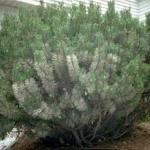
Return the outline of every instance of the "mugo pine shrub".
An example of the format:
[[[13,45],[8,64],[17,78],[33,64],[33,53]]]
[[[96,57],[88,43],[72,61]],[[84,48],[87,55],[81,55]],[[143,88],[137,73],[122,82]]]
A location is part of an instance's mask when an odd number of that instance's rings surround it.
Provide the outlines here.
[[[147,53],[146,52],[145,67],[146,69],[145,70],[147,73],[146,72],[147,76],[146,78],[145,76],[145,85],[143,95],[142,97],[143,101],[141,104],[142,105],[140,109],[141,109],[142,113],[141,118],[142,121],[150,121],[150,14],[147,14],[146,23],[147,33],[147,37],[149,38],[147,38],[149,46],[149,49]]]
[[[147,64],[146,68],[148,69],[146,69],[147,73],[146,72],[147,76],[145,83],[146,81],[145,86],[145,90],[143,94],[143,95],[146,99],[146,100],[150,105],[150,77],[149,79],[150,75],[150,12],[148,15],[147,13],[146,24],[147,31],[147,35],[148,39],[147,37],[149,48],[146,54],[145,64]]]
[[[146,27],[136,19],[131,17],[129,10],[125,10],[118,14],[114,8],[114,3],[110,2],[109,7],[106,13],[102,15],[99,7],[91,3],[89,7],[85,7],[82,3],[78,6],[66,7],[62,5],[52,5],[47,8],[40,7],[30,10],[20,10],[18,16],[5,16],[2,24],[2,28],[0,32],[0,110],[0,117],[1,135],[3,136],[5,132],[11,130],[14,125],[19,126],[23,125],[37,136],[42,137],[49,136],[53,138],[57,138],[69,143],[81,145],[90,143],[95,140],[103,138],[117,138],[124,134],[134,120],[131,116],[138,104],[144,89],[145,73],[144,57],[148,50],[148,44],[146,38]]]

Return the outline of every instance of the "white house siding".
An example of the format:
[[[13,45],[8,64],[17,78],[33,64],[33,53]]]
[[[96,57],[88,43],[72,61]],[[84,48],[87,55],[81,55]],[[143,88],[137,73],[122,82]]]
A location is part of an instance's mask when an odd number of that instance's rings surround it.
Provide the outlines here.
[[[139,7],[139,17],[140,21],[144,21],[146,17],[145,17],[148,12],[150,12],[150,0],[139,0],[139,5],[138,3]]]
[[[115,6],[116,10],[121,11],[119,10],[128,9],[130,8],[131,13],[133,17],[138,17],[138,5],[137,0],[115,0]]]
[[[117,11],[119,11],[123,9],[127,9],[130,8],[131,10],[131,12],[134,17],[138,17],[138,5],[137,0],[115,0],[115,7]],[[43,0],[47,3],[57,3],[62,2],[66,5],[77,4],[79,4],[79,2],[83,2],[84,3],[88,6],[91,1],[92,0]],[[108,2],[111,0],[93,0],[93,2],[101,6],[102,13],[105,13],[108,7]]]
[[[146,14],[149,10],[150,12],[150,0],[113,0],[115,1],[115,5],[116,11],[120,11],[121,10],[130,8],[131,9],[131,13],[133,17],[137,17],[141,20],[139,21],[144,21],[145,19],[145,12]],[[7,14],[8,12],[12,14],[16,12],[17,8],[17,7],[24,6],[30,6],[26,4],[35,5],[36,5],[40,4],[40,0],[0,0],[0,22],[2,19],[3,15],[6,11]],[[62,2],[66,5],[68,5],[68,6],[72,4],[79,4],[79,2],[82,2],[86,4],[86,5],[90,5],[89,4],[92,0],[43,0],[44,2],[48,4]],[[93,0],[94,4],[95,3],[101,6],[102,13],[105,13],[108,7],[107,5],[109,0]]]

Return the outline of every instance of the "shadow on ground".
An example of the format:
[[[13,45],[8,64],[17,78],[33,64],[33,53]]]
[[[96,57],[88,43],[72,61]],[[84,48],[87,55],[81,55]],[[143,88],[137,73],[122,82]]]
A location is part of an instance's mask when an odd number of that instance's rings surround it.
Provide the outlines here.
[[[109,150],[107,149],[112,150],[150,150],[150,123],[138,123],[134,125],[135,130],[131,135],[127,135],[127,136],[122,138],[119,140],[114,141],[110,141],[103,143],[98,143],[93,146],[89,148],[81,148],[84,150],[84,149],[87,150],[89,149],[94,150]],[[51,148],[50,148],[46,146],[40,142],[36,142],[32,141],[25,137],[23,137],[23,138],[19,140],[19,142],[14,145],[11,150],[62,150],[76,150],[80,148],[67,147]]]

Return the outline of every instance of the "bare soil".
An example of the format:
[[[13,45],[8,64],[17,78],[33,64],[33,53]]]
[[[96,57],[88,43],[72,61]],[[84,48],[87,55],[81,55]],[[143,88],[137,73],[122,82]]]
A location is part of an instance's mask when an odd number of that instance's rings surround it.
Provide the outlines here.
[[[120,150],[150,150],[150,123],[139,123],[141,124],[136,124],[135,127],[135,132],[130,135],[127,136],[120,139],[121,140],[112,141],[105,143],[101,145],[98,145],[94,148],[100,149],[101,146],[101,149],[105,149]]]
[[[119,140],[114,141],[110,141],[103,143],[98,143],[90,148],[81,148],[84,150],[84,149],[94,150],[150,150],[150,123],[138,123],[133,127],[135,127],[135,131],[130,135],[128,135],[124,137]],[[52,150],[52,148],[49,148],[36,142],[30,140],[25,137],[18,142],[18,143],[13,146],[11,150]],[[57,150],[66,149],[70,150],[75,149],[75,148],[61,148],[57,148]],[[77,149],[79,149],[80,148],[76,148]]]

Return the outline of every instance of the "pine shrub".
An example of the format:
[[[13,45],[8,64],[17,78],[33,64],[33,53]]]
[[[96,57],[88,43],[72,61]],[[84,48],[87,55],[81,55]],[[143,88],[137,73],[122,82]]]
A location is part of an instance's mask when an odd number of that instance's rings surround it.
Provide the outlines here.
[[[5,16],[2,24],[2,28],[0,32],[0,121],[0,126],[3,125],[3,131],[9,131],[14,125],[19,126],[23,125],[38,137],[43,137],[48,136],[52,138],[56,138],[61,141],[79,145],[88,144],[98,139],[117,138],[125,134],[134,120],[134,109],[138,106],[144,87],[145,78],[146,74],[144,60],[145,55],[148,51],[147,33],[145,25],[141,23],[136,19],[132,17],[129,10],[125,10],[118,14],[114,8],[114,3],[110,1],[108,10],[105,14],[101,14],[100,8],[92,3],[87,7],[81,3],[79,6],[66,7],[62,5],[51,5],[46,8],[41,7],[30,9],[26,9],[20,10],[17,16]]]

